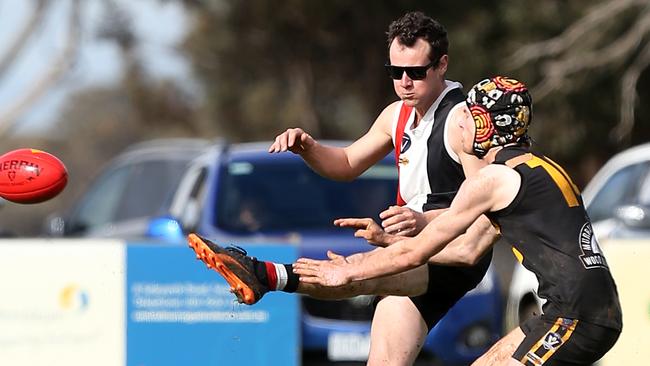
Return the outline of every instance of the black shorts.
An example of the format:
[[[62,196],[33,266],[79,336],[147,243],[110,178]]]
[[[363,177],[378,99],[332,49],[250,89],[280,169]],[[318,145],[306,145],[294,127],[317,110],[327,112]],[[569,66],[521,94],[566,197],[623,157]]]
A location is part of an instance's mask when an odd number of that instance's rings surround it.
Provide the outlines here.
[[[409,297],[420,313],[430,331],[449,310],[468,292],[475,288],[483,279],[489,267],[492,257],[492,249],[489,249],[476,265],[464,267],[456,266],[445,266],[428,264],[428,284],[426,293],[418,296]],[[424,211],[448,208],[457,191],[437,194],[429,194],[427,203],[423,205]]]
[[[466,267],[443,266],[428,264],[429,280],[426,294],[418,296],[410,297],[411,300],[418,309],[427,326],[430,331],[444,315],[448,312],[450,308],[468,292],[475,288],[481,281],[485,275],[489,267],[492,256],[492,250],[489,250],[475,266]]]
[[[529,366],[569,366],[590,365],[602,357],[616,342],[620,334],[618,330],[597,325],[583,321],[542,315],[530,319],[520,327],[526,336],[512,356],[523,364]]]

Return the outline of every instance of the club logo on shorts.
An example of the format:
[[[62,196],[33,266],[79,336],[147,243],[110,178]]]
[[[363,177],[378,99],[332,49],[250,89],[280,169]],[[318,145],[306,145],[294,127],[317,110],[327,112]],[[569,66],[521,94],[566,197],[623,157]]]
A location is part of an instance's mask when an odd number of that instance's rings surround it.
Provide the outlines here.
[[[550,332],[545,335],[542,346],[547,350],[549,350],[554,349],[558,347],[563,343],[561,337],[558,333],[552,332]]]

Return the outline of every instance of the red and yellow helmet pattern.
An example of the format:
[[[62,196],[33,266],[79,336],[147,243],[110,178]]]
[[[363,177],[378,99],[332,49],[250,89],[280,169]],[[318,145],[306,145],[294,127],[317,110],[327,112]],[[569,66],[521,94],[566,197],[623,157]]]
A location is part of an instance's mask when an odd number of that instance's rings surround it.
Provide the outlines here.
[[[475,123],[474,153],[479,157],[484,156],[490,148],[513,143],[529,143],[529,138],[527,133],[532,115],[532,99],[525,84],[515,79],[502,76],[497,76],[492,78],[485,79],[475,85],[470,91],[466,101]]]

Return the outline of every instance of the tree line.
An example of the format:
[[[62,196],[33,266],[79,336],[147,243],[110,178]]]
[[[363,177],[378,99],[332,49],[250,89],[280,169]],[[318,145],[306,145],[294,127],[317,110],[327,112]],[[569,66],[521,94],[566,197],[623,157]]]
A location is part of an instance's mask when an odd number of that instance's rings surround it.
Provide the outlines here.
[[[30,107],[74,69],[85,2],[70,0],[68,45],[38,80],[14,106],[5,106],[0,114],[0,127],[5,137],[1,142],[4,150],[29,144],[54,151],[67,163],[71,172],[70,187],[61,199],[38,208],[44,214],[73,200],[105,161],[133,142],[156,137],[192,136],[243,141],[269,140],[288,127],[302,127],[321,139],[353,139],[364,133],[385,105],[396,98],[382,65],[387,61],[386,31],[390,22],[410,10],[420,10],[439,20],[448,30],[450,45],[449,79],[461,81],[467,88],[484,76],[507,74],[528,82],[536,105],[531,132],[538,147],[564,164],[582,187],[609,156],[627,147],[648,141],[647,102],[650,92],[647,69],[650,59],[650,4],[645,0],[562,1],[556,0],[537,2],[510,0],[488,2],[473,0],[458,2],[400,0],[387,2],[367,0],[352,1],[186,0],[159,0],[161,6],[174,2],[183,4],[192,21],[180,47],[191,65],[198,84],[196,93],[190,95],[171,80],[151,79],[138,53],[139,46],[129,14],[116,0],[103,1],[103,20],[91,36],[116,44],[124,61],[123,76],[111,84],[88,88],[72,95],[57,120],[56,133],[17,139],[10,133]],[[32,0],[32,14],[23,30],[17,30],[13,42],[0,57],[0,78],[41,24],[51,2]],[[14,208],[12,214],[27,209]]]

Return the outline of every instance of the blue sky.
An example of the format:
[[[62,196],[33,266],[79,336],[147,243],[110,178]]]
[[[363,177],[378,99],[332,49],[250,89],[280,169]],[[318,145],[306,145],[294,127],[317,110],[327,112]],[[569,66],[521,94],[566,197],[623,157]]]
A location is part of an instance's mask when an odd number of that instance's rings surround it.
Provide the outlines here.
[[[103,21],[105,0],[83,0],[81,47],[77,61],[61,82],[26,113],[18,119],[15,132],[19,134],[45,132],[51,127],[70,92],[92,85],[112,84],[119,76],[122,68],[117,47],[112,43],[96,39],[97,30]],[[194,87],[188,64],[176,46],[183,38],[191,20],[181,5],[176,2],[163,2],[156,0],[113,0],[130,14],[135,33],[138,40],[137,52],[150,74],[155,77],[175,79],[190,89]],[[5,75],[0,75],[0,115],[5,114],[7,107],[20,99],[34,82],[45,72],[50,64],[63,49],[67,38],[67,21],[72,0],[57,0],[52,3],[40,29],[30,40],[17,61]],[[33,8],[32,1],[0,0],[0,55],[4,53],[27,20]]]

